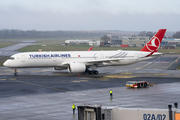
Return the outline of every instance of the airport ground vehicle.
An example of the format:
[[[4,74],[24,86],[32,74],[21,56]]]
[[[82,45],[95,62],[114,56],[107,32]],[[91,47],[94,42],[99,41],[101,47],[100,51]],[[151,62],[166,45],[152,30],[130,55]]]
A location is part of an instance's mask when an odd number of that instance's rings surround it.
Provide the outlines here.
[[[148,81],[127,81],[126,83],[126,87],[136,88],[145,87],[146,87],[150,85]]]

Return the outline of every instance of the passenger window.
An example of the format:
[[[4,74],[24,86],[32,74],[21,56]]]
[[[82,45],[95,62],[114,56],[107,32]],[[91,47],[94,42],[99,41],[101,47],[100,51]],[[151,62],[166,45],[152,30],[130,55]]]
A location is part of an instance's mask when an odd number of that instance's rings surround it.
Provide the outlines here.
[[[11,60],[12,60],[16,59],[13,57],[8,58]]]

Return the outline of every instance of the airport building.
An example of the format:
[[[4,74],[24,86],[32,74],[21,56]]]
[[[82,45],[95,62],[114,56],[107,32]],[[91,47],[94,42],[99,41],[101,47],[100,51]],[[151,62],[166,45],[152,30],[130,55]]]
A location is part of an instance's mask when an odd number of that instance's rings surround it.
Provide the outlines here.
[[[100,40],[89,40],[89,45],[92,46],[99,46],[100,44]]]
[[[117,45],[123,45],[121,44],[126,45],[128,45],[130,47],[142,47],[149,41],[149,37],[141,37],[137,36],[136,38],[136,36],[128,37],[121,37],[118,35],[113,35],[115,34],[111,35],[113,34],[109,34],[106,36],[110,37],[110,41],[108,42],[112,45],[110,46]]]
[[[100,40],[66,40],[65,43],[68,44],[89,44],[91,46],[99,46],[100,44]]]
[[[161,43],[161,46],[169,46],[180,47],[180,39],[163,39]]]
[[[70,44],[88,44],[89,42],[89,40],[66,40],[65,43]]]
[[[123,37],[122,40],[122,44],[130,45],[128,46],[131,47],[143,47],[145,45],[147,45],[145,44],[149,41],[149,37]]]
[[[119,47],[122,43],[122,41],[119,36],[120,35],[115,35],[109,34],[106,36],[110,37],[110,41],[108,43],[112,44],[110,45],[112,46],[117,45],[115,46],[119,45]]]

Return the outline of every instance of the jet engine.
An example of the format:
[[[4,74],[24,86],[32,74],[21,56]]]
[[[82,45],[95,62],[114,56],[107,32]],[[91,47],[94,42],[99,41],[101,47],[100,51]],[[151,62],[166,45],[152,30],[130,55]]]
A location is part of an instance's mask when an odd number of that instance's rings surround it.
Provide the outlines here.
[[[81,73],[86,71],[86,65],[83,63],[70,63],[68,69],[69,73]]]

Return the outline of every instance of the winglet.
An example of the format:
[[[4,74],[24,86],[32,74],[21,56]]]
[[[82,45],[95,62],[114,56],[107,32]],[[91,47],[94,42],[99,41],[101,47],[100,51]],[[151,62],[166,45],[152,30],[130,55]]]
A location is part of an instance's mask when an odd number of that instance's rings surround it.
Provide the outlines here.
[[[153,52],[153,53],[158,51],[158,50],[163,38],[166,31],[166,29],[160,29],[151,39],[140,51],[149,52]]]
[[[92,45],[92,47],[87,50],[87,51],[91,51],[93,47]]]

